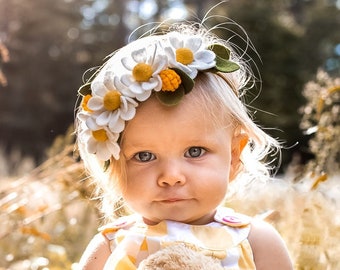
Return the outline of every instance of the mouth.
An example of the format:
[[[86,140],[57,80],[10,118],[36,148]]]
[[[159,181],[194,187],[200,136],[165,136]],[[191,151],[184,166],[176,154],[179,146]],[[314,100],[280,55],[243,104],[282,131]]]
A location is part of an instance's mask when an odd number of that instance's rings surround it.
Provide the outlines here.
[[[186,201],[186,199],[180,198],[169,198],[161,200],[158,202],[170,204],[173,203]]]

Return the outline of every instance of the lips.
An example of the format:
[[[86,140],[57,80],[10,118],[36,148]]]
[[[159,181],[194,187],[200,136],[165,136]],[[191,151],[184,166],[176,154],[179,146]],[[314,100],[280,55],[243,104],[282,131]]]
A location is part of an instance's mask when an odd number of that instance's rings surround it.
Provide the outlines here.
[[[157,201],[157,202],[167,204],[171,204],[183,202],[186,202],[190,200],[190,198],[176,197],[171,197],[167,198],[162,198],[158,200]]]
[[[171,198],[167,199],[161,200],[161,202],[171,203],[172,202],[176,202],[183,201],[186,199],[176,198]]]

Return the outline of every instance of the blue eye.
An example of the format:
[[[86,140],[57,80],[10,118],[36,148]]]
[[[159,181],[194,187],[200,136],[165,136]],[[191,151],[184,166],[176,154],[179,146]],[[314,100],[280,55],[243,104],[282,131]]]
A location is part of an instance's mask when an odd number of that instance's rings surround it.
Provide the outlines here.
[[[155,159],[155,157],[152,153],[148,152],[140,152],[136,154],[135,153],[134,158],[137,160],[141,162],[147,162]]]
[[[202,156],[206,151],[206,150],[200,147],[191,147],[191,149],[190,147],[186,153],[185,152],[185,157],[194,158],[196,158]]]

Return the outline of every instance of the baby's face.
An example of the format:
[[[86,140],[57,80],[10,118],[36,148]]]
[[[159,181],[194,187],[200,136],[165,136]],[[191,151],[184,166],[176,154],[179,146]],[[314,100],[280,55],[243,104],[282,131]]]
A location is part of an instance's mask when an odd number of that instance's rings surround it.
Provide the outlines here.
[[[193,224],[204,224],[212,221],[215,209],[224,198],[227,188],[231,165],[231,146],[233,134],[233,128],[217,128],[202,109],[190,103],[190,99],[185,97],[179,105],[172,107],[164,107],[154,97],[141,104],[136,115],[128,124],[125,130],[122,145],[122,151],[127,161],[127,182],[126,189],[123,193],[124,198],[129,206],[135,211],[141,214],[148,223],[154,224],[166,219]]]

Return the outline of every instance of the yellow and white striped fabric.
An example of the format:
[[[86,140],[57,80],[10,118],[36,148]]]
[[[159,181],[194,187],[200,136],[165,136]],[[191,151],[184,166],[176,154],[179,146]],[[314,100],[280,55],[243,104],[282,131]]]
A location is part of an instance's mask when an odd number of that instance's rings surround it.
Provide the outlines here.
[[[163,221],[156,225],[152,226],[146,225],[139,216],[135,215],[122,218],[102,229],[102,232],[110,242],[112,252],[105,266],[104,270],[125,270],[136,269],[141,261],[145,259],[150,255],[167,246],[173,244],[182,243],[193,249],[216,258],[220,260],[225,269],[232,270],[250,270],[255,268],[252,251],[248,239],[250,228],[250,218],[246,216],[235,213],[232,209],[222,207],[217,210],[215,217],[215,221],[206,225],[190,225],[178,222],[170,221]]]

